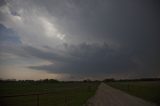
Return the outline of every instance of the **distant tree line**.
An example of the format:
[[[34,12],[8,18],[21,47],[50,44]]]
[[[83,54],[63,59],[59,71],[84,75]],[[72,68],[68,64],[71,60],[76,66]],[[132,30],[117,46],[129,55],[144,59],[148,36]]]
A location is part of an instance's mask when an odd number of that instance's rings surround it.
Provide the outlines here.
[[[117,81],[160,81],[160,78],[141,78],[137,79],[121,79]]]
[[[33,80],[23,80],[9,79],[5,79],[7,80],[0,79],[0,82],[29,82],[27,83],[36,82],[34,83],[39,82],[52,83],[50,82],[55,83],[61,82],[55,79],[47,79]]]
[[[33,80],[21,80],[11,79],[7,79],[3,80],[5,79],[0,79],[0,82],[18,82],[33,83],[37,83],[35,82],[41,83],[45,82],[46,83],[52,83],[67,82],[69,83],[80,82],[86,83],[91,82],[119,82],[123,81],[121,82],[128,81],[160,81],[160,78],[146,78],[132,79],[117,79],[119,80],[112,78],[107,78],[103,80],[92,80],[88,79],[79,81],[61,81],[54,79],[47,79]]]
[[[120,79],[116,80],[113,78],[106,78],[108,79],[104,79],[103,82],[117,82],[115,81],[119,82],[123,81],[121,82],[128,81],[160,81],[160,78],[146,78],[132,79]]]

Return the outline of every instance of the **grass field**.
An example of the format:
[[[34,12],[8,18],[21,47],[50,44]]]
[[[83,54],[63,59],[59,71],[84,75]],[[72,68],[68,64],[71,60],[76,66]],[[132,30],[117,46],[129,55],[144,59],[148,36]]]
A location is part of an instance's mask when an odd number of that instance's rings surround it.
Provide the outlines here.
[[[62,82],[60,83],[23,83],[18,82],[14,83],[0,83],[0,96],[8,95],[27,94],[36,93],[51,92],[48,94],[40,95],[39,98],[39,106],[81,106],[92,96],[93,96],[99,84],[97,83],[81,83],[83,82],[67,83]],[[1,98],[1,106],[5,105],[6,106],[36,106],[37,104],[37,96],[31,95],[33,96],[15,97],[5,98]]]
[[[145,100],[156,103],[160,105],[160,81],[135,81],[131,82],[112,82],[106,83],[109,85],[113,87],[117,88],[130,94],[144,99]]]

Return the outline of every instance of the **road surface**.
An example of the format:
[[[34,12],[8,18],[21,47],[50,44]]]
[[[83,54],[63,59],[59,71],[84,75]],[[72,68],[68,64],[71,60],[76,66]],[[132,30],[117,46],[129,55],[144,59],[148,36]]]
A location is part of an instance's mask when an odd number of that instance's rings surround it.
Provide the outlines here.
[[[100,85],[97,90],[95,96],[94,96],[88,100],[87,105],[88,106],[156,106],[156,105],[145,101],[141,99],[130,95],[117,89],[111,87],[103,83],[101,84]]]

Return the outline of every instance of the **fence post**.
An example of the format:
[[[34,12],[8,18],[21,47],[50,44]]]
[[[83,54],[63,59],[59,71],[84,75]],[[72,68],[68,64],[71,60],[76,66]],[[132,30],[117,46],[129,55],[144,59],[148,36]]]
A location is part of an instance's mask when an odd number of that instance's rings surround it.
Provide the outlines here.
[[[91,86],[89,84],[88,88],[88,92],[92,91],[91,90]]]
[[[68,99],[66,95],[65,98],[65,106],[66,106],[70,105],[68,103]]]
[[[37,106],[39,106],[39,94],[35,95],[37,96]]]

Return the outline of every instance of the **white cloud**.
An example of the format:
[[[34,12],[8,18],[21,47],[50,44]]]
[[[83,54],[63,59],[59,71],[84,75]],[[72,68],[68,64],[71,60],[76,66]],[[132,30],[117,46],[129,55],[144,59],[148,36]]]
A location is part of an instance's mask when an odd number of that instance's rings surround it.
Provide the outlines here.
[[[10,28],[15,31],[16,31],[21,40],[23,44],[31,45],[37,47],[41,48],[40,47],[45,45],[53,47],[55,47],[62,44],[66,41],[65,39],[66,35],[59,30],[56,26],[56,18],[48,13],[44,8],[35,7],[31,6],[30,8],[25,7],[25,6],[23,3],[19,3],[19,5],[14,5],[16,4],[16,0],[14,4],[11,0],[10,2],[7,3],[7,5],[2,6],[0,10],[0,14],[6,19],[1,19],[0,22],[2,24],[8,28]],[[24,7],[22,6],[24,5]],[[13,14],[14,13],[16,14]]]
[[[47,19],[43,17],[39,17],[40,21],[41,21],[42,25],[43,26],[45,31],[45,35],[49,37],[56,37],[61,40],[64,40],[65,34],[63,34],[59,31],[57,31],[59,30],[55,28],[57,27],[53,26],[55,25],[50,22],[49,23],[49,19],[48,21]]]

